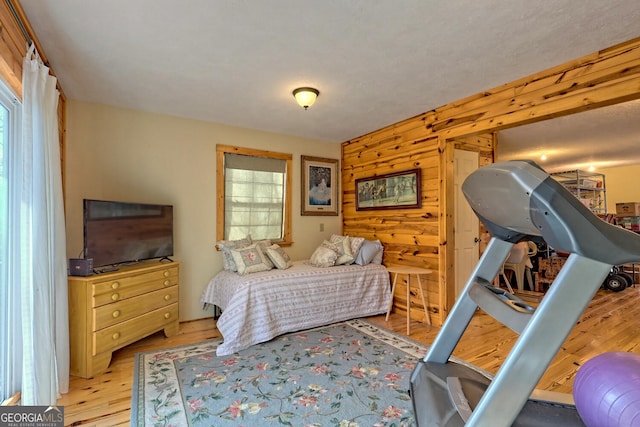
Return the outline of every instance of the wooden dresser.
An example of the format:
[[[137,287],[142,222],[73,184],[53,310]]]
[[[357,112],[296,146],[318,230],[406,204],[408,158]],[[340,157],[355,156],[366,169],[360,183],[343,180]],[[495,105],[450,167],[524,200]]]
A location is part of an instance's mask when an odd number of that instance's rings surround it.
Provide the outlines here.
[[[112,352],[120,348],[160,330],[168,337],[177,333],[179,326],[179,262],[161,263],[155,260],[121,268],[117,271],[84,277],[69,277],[70,371],[72,375],[88,378],[106,370],[110,364]]]

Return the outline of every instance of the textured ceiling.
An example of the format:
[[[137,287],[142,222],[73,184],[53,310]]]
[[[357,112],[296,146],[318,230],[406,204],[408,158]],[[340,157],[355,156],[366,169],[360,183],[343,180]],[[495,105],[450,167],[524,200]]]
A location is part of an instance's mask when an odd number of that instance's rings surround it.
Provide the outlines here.
[[[598,109],[506,130],[499,132],[497,160],[516,159],[533,159],[550,172],[578,169],[587,170],[591,167],[598,169],[640,164],[640,99],[622,104]],[[540,159],[542,155],[546,156],[545,160]]]
[[[338,142],[353,138],[437,107],[639,36],[640,4],[637,0],[507,0],[400,0],[267,0],[191,0],[183,2],[164,0],[20,0],[23,7],[68,98],[249,128]],[[294,88],[309,85],[321,90],[317,103],[306,112],[295,103],[291,93]]]

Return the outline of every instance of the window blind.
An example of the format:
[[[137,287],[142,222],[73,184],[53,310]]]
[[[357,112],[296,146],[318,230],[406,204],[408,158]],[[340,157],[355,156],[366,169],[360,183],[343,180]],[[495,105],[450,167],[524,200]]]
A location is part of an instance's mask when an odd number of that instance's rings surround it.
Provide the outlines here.
[[[243,238],[250,234],[253,240],[270,239],[274,241],[282,240],[284,231],[284,205],[286,164],[284,160],[254,156],[225,153],[225,238],[232,240]]]

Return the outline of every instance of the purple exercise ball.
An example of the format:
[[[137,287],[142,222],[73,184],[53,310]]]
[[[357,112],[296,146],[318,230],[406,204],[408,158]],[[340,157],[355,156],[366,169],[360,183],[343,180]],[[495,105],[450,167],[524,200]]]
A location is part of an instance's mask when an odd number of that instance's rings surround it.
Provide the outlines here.
[[[625,427],[640,426],[640,354],[621,352],[610,352],[601,354],[587,361],[577,372],[573,387],[573,395],[578,413],[587,427]]]

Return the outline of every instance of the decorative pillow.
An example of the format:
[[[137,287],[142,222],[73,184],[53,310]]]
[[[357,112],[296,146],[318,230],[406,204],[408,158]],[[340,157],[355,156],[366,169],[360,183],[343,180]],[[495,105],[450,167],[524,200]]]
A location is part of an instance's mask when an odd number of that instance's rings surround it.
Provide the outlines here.
[[[373,241],[368,240],[364,240],[354,262],[359,265],[365,266],[371,263],[382,264],[383,246],[379,240]]]
[[[231,253],[234,261],[237,267],[237,272],[241,275],[262,271],[266,271],[271,269],[267,263],[265,255],[257,244],[251,244],[251,245],[238,249],[231,249]]]
[[[233,249],[239,249],[247,246],[252,243],[250,235],[238,240],[221,240],[216,243],[216,248],[222,252],[223,256],[223,266],[224,270],[232,271],[236,272],[237,268],[230,251]]]
[[[337,246],[325,240],[319,247],[315,250],[310,259],[311,264],[317,267],[327,267],[334,266],[337,259],[339,250]]]
[[[288,254],[277,244],[273,244],[266,249],[266,254],[276,268],[281,269],[286,269],[291,267],[292,263],[290,258]]]
[[[351,248],[351,252],[353,256],[353,261],[344,264],[349,264],[354,262],[356,256],[361,246],[365,239],[362,237],[357,237],[345,236],[333,234],[330,239],[330,242],[336,243],[345,237],[349,237],[350,246]],[[338,264],[336,261],[336,265]]]
[[[272,244],[271,240],[269,239],[264,239],[266,240],[254,241],[252,243],[256,243],[260,248],[265,256],[267,263],[270,267],[271,270],[275,267],[268,255],[267,252],[267,248],[269,248]]]
[[[361,237],[351,237],[350,235],[350,238],[351,250],[354,257],[354,261],[362,245],[365,240],[365,238]]]
[[[350,264],[354,262],[354,257],[351,251],[350,239],[348,236],[344,236],[331,243],[336,245],[338,249],[338,257],[335,262],[335,265],[341,265]]]

